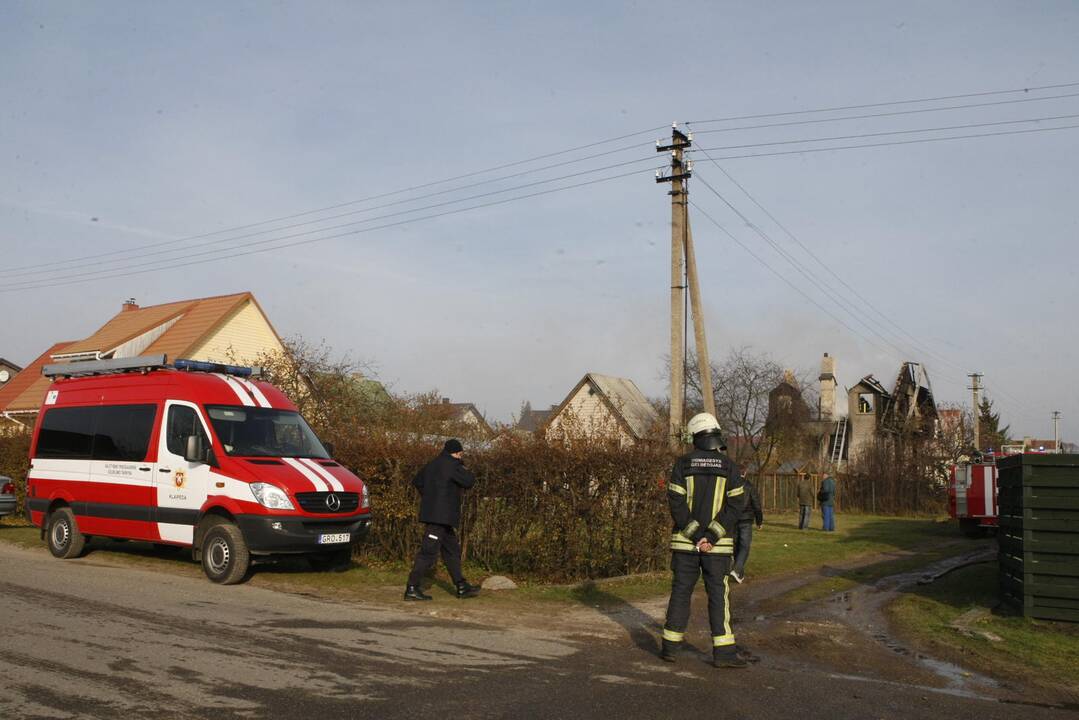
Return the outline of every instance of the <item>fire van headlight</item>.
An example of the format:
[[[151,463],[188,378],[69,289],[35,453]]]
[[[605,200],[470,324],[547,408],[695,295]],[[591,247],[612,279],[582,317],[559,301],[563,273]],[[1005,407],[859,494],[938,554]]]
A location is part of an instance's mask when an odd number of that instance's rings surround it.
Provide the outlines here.
[[[370,497],[367,485],[365,483],[362,488],[361,500],[360,504],[361,508],[370,508]]]
[[[280,510],[293,510],[294,506],[284,491],[273,484],[257,482],[250,485],[253,494],[257,501],[266,508]]]

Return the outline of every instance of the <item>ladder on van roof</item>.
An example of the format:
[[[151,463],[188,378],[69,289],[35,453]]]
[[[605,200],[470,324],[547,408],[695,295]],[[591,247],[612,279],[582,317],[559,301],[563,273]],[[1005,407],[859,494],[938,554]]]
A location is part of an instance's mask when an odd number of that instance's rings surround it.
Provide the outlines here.
[[[42,368],[42,373],[46,378],[87,376],[138,371],[144,372],[167,367],[167,356],[163,354],[128,358],[48,364]]]
[[[42,369],[42,373],[45,377],[54,378],[63,377],[68,378],[122,373],[127,372],[148,372],[152,370],[172,367],[178,370],[196,372],[219,373],[243,377],[258,377],[261,373],[261,368],[228,365],[217,363],[184,359],[178,359],[170,367],[165,354],[92,361],[80,361],[45,365]]]

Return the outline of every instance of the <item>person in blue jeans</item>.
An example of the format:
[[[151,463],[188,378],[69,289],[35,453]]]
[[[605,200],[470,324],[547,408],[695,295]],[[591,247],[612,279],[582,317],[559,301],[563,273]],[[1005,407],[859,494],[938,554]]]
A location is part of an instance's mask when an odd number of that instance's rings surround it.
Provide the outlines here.
[[[818,495],[818,500],[821,507],[823,526],[823,531],[835,531],[835,526],[834,506],[835,490],[836,490],[835,479],[829,475],[823,479]]]

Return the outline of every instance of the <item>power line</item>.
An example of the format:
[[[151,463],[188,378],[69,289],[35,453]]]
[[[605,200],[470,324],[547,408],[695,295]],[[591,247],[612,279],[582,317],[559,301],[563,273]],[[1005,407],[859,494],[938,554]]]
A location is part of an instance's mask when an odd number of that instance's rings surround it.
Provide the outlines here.
[[[963,371],[962,366],[949,362],[947,358],[919,347],[917,339],[910,333],[878,309],[866,298],[848,283],[825,263],[804,243],[797,237],[765,207],[736,179],[721,165],[716,161],[705,151],[704,155],[714,165],[761,211],[822,268],[851,293],[887,323],[895,328],[912,343],[913,348],[934,357],[958,370]]]
[[[806,139],[776,141],[724,146],[709,149],[717,151],[761,147],[817,142],[824,142],[886,136],[948,131],[952,130],[999,126],[1038,122],[1045,122],[1079,118],[1079,113],[1063,115],[980,123],[974,123],[928,128],[886,131]]]
[[[112,279],[168,270],[172,270],[221,260],[247,256],[308,244],[381,230],[470,211],[600,183],[640,174],[640,169],[624,173],[530,193],[524,195],[492,201],[463,208],[458,208],[415,218],[409,218],[373,227],[356,229],[323,237],[309,238],[271,247],[260,248],[179,263],[172,263],[159,267],[102,275],[91,278],[77,279],[64,282],[53,282],[15,289],[5,287],[0,289],[0,294],[4,293],[85,283],[101,279]]]
[[[553,178],[448,201],[386,214],[362,220],[320,228],[278,237],[267,238],[239,244],[233,246],[238,248],[262,245],[344,228],[399,216],[406,215],[522,189],[625,166],[645,162],[653,162],[655,158],[649,157]],[[125,270],[152,266],[162,263],[170,263],[175,259],[159,259],[150,261],[119,266],[113,270]],[[66,280],[97,275],[98,271],[85,271],[49,278],[49,282]],[[185,258],[211,255],[230,249],[226,247],[212,249],[194,253],[186,252]],[[40,278],[7,285],[11,289],[31,289],[25,286],[41,282]]]
[[[250,238],[316,224],[422,200],[531,174],[542,171],[622,152],[642,147],[638,144],[575,159],[449,189],[320,218],[313,220],[275,227],[235,236],[213,239],[194,243],[170,241],[170,248],[142,253],[129,253],[123,262],[149,257],[176,254],[190,255],[192,249]],[[463,202],[481,197],[604,170],[643,161],[643,159],[598,168],[505,189],[458,199],[449,202]],[[0,275],[9,272],[9,279],[56,273],[65,273],[77,268],[36,270],[16,273],[0,270]],[[107,258],[117,253],[110,252],[95,256],[88,256],[85,260],[97,257],[93,262],[81,262],[78,269],[116,262]],[[312,229],[309,233],[338,229],[356,223],[368,222],[386,217],[381,216],[338,225]],[[404,212],[415,212],[439,206],[435,205],[411,209]],[[651,142],[643,145],[651,148]],[[28,280],[24,282],[38,282],[38,280]]]
[[[798,126],[854,120],[879,118],[984,107],[997,106],[1079,97],[1079,93],[1068,93],[1068,94],[981,103],[975,103],[941,107],[917,109],[836,117],[832,118],[822,118],[801,120],[701,130],[694,130],[694,135],[699,135],[781,127]],[[691,122],[686,122],[687,127],[692,126]]]
[[[1079,87],[1079,82],[1073,82],[1024,88],[959,94],[913,99],[908,99],[874,103],[839,106],[812,109],[726,117],[692,121],[695,124],[702,124],[740,120],[754,119],[816,113],[862,109],[895,105],[913,104],[958,99],[1009,94],[1021,92],[1025,93],[1046,90]]]
[[[845,303],[843,298],[836,295],[823,284],[816,276],[793,257],[765,232],[736,207],[701,175],[698,171],[695,176],[752,230],[770,246],[800,274],[830,300],[835,303],[855,320],[901,355],[905,354],[904,350],[886,338],[875,328],[854,312],[849,303]],[[854,332],[853,328],[846,326]]]
[[[761,210],[790,237],[834,277],[857,297],[871,307],[873,307],[871,303],[860,295],[857,291],[852,288],[839,276],[826,265],[807,247],[800,241],[762,205],[716,161],[705,153],[706,157],[738,187]],[[755,230],[764,239],[797,269],[831,299],[835,300],[814,278],[810,277],[804,269],[783,251],[777,247],[775,242],[763,232],[714,188],[707,181],[698,171],[696,175],[699,180],[715,194],[751,228]],[[920,347],[918,341],[914,336],[907,332],[874,307],[874,311],[883,318],[897,328],[913,341],[914,348],[931,356],[935,357],[942,362],[962,371],[962,367],[951,362],[944,357]],[[997,387],[996,392],[1003,396],[1011,398],[1015,404],[1020,405],[1020,414],[1024,415],[1035,412],[1032,408],[1013,396],[998,388]],[[844,322],[842,324],[864,340],[870,343],[879,349],[883,349],[852,328]],[[871,331],[902,354],[903,350],[882,336],[870,327]],[[937,373],[944,379],[962,384],[963,380],[959,380],[947,373]],[[786,283],[808,299],[808,295],[800,289],[796,287],[787,279],[783,278]],[[867,324],[848,310],[849,314],[864,325]],[[750,252],[759,261],[767,265],[761,258]],[[769,266],[768,267],[773,273],[778,275],[778,272]],[[828,313],[834,319],[839,320],[834,314]],[[820,304],[813,302],[817,307],[821,308]],[[901,361],[906,358],[900,357]]]
[[[427,188],[525,164],[643,135],[658,132],[668,126],[660,126],[597,141],[553,152],[546,153],[442,179],[318,208],[251,223],[231,227],[206,233],[161,241],[127,249],[89,255],[76,258],[26,265],[8,269],[4,272],[25,270],[71,263],[102,257],[128,253],[133,249],[139,250],[206,238],[265,225],[294,219]]]
[[[168,248],[129,256],[127,260],[182,253],[190,257],[190,249],[243,239],[324,222],[388,207],[415,202],[419,200],[518,177],[583,161],[639,148],[639,143],[621,148],[474,183],[416,197],[285,226],[281,226],[233,237],[215,239],[200,243],[186,243],[180,246],[179,241],[167,241]],[[1079,114],[1068,115],[929,128],[860,134],[801,140],[780,141],[710,148],[714,151],[814,142],[824,142],[891,135],[941,131],[1032,122],[1052,121],[1079,117]],[[116,255],[119,250],[82,258],[93,261],[81,263],[80,267],[95,266],[113,262],[108,258]],[[10,278],[26,277],[57,272],[49,268],[22,272],[11,270],[0,271],[0,275],[6,275]],[[346,224],[314,229],[311,233],[342,228]],[[584,171],[578,175],[614,168],[618,165],[611,165],[595,170]],[[460,202],[486,196],[482,194],[449,202]],[[538,184],[565,179],[571,175],[533,183]],[[493,194],[519,189],[526,186],[497,191]],[[68,264],[74,261],[57,261],[56,265]],[[15,285],[37,282],[28,280]],[[414,209],[420,211],[437,205]],[[382,219],[386,216],[381,216],[373,219]],[[156,243],[149,247],[160,245]]]
[[[698,204],[694,200],[689,200],[690,205],[699,211],[706,218],[740,247],[778,278],[835,321],[856,335],[883,352],[891,354],[888,350],[878,345],[873,341],[863,335],[841,318],[834,314],[777,270],[763,258],[755,253],[751,248],[740,240]]]
[[[720,160],[743,159],[823,152],[880,147],[894,146],[967,139],[1027,134],[1079,128],[1079,125],[1065,125],[1048,128],[1039,128],[959,135],[953,136],[896,141],[818,148],[806,148],[795,150],[722,156],[716,159]],[[717,148],[699,148],[698,149],[717,151]]]

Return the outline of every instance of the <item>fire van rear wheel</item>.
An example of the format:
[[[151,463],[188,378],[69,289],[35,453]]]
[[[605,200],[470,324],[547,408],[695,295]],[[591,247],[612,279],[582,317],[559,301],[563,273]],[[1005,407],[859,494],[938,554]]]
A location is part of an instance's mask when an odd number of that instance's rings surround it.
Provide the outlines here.
[[[234,524],[226,521],[211,526],[204,534],[201,549],[201,561],[206,576],[213,582],[227,585],[241,582],[245,577],[250,565],[250,554],[242,533]]]
[[[86,538],[79,530],[73,513],[69,507],[62,507],[50,513],[46,537],[50,552],[57,558],[66,559],[79,557],[85,548]]]

